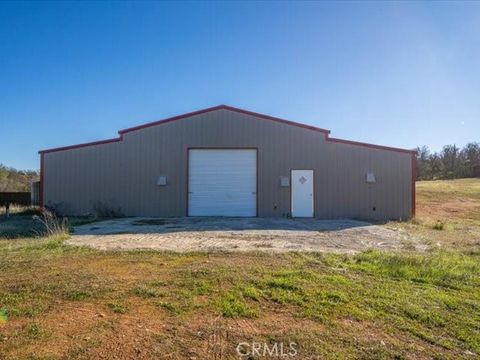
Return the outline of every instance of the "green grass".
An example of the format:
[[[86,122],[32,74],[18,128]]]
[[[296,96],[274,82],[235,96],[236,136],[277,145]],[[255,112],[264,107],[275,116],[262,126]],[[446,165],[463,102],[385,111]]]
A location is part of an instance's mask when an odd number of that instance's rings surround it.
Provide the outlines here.
[[[64,297],[66,300],[75,301],[84,301],[92,296],[93,295],[87,292],[74,290],[69,290],[64,293]]]
[[[480,286],[480,268],[478,262],[480,257],[480,253],[476,252],[468,254],[444,251],[440,250],[428,255],[417,254],[387,253],[383,253],[376,251],[368,251],[351,258],[348,262],[342,261],[341,265],[351,269],[359,270],[373,275],[399,279],[439,286],[456,288]]]
[[[180,313],[180,311],[175,304],[168,302],[160,301],[155,304],[158,305],[158,306],[171,312],[172,313]]]
[[[127,306],[126,306],[122,300],[114,300],[114,301],[107,303],[108,308],[110,308],[114,313],[121,314],[125,314],[128,310]]]
[[[5,309],[0,309],[0,325],[1,325],[7,322],[9,317],[8,314],[7,310]]]
[[[443,200],[450,200],[453,198],[470,198],[480,200],[480,180],[477,178],[469,178],[467,179],[444,180],[430,181],[418,181],[416,186],[417,192],[417,198],[419,202],[423,203],[429,200],[433,200],[440,202]]]
[[[437,220],[433,225],[432,228],[435,230],[444,230],[445,226],[445,223],[441,221]]]
[[[368,327],[370,332],[390,344],[381,351],[387,357],[416,353],[454,359],[468,351],[480,354],[480,255],[478,251],[459,252],[440,250],[423,254],[402,252],[390,253],[371,251],[355,255],[311,254],[182,254],[147,252],[105,252],[64,246],[61,241],[54,247],[48,245],[53,239],[13,240],[0,242],[0,279],[4,285],[0,290],[2,312],[5,324],[0,330],[0,337],[8,336],[9,326],[28,319],[30,328],[16,333],[9,346],[0,350],[0,357],[9,359],[18,351],[27,357],[28,347],[23,353],[24,345],[33,341],[43,343],[62,336],[63,329],[48,320],[63,312],[79,311],[76,316],[81,318],[88,314],[81,311],[85,305],[107,316],[135,318],[138,324],[169,320],[175,324],[175,336],[166,331],[162,336],[170,339],[170,347],[180,340],[195,344],[200,340],[189,335],[193,325],[200,332],[208,332],[213,320],[219,317],[229,322],[244,319],[266,325],[269,330],[256,334],[258,338],[267,340],[271,330],[286,332],[299,341],[305,354],[333,358],[323,352],[328,348],[335,354],[361,354],[372,346],[367,338],[352,338],[352,327]],[[99,331],[95,326],[72,322],[78,333],[107,338],[120,330],[121,322],[112,318]],[[246,330],[244,334],[228,335],[232,344],[244,336],[253,336]],[[93,348],[105,347],[108,340],[100,341]],[[194,325],[196,318],[211,319]],[[297,333],[296,324],[304,324]],[[402,344],[406,341],[410,344],[408,349]],[[403,340],[397,343],[391,337]],[[149,341],[156,341],[152,334]]]
[[[257,310],[251,306],[245,301],[241,292],[231,291],[226,294],[222,296],[217,307],[219,311],[225,317],[248,317],[246,318],[256,317],[258,314]]]
[[[138,296],[145,298],[152,298],[159,297],[160,295],[158,291],[153,287],[147,284],[142,284],[137,286],[133,289],[133,293]]]

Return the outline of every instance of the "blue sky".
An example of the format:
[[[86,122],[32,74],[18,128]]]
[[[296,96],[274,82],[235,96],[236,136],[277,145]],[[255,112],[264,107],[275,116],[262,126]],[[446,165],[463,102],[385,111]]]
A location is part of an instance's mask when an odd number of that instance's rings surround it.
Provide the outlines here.
[[[297,3],[250,2],[162,3],[158,2],[36,3],[0,3],[0,163],[24,169],[39,168],[37,150],[115,137],[119,129],[219,104],[226,104],[330,129],[334,137],[407,148],[425,144],[438,151],[446,143],[461,145],[480,139],[480,2],[383,2]]]

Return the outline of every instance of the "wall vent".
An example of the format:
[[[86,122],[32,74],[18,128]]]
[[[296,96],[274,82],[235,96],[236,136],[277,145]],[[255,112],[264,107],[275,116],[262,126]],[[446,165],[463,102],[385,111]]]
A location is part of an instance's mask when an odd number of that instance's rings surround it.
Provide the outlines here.
[[[167,184],[167,177],[164,175],[162,175],[158,177],[157,184],[159,186],[166,186]]]
[[[366,182],[369,183],[374,183],[376,182],[376,178],[374,173],[370,172],[366,174]]]
[[[289,177],[285,176],[281,176],[280,179],[280,186],[283,187],[289,187],[290,185],[290,181]]]

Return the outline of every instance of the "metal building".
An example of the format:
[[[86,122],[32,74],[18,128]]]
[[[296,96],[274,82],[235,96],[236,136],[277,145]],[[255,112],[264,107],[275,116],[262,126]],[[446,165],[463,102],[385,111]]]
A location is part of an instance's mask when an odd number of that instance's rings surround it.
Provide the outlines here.
[[[92,213],[100,208],[130,216],[180,217],[185,216],[232,216],[346,218],[378,220],[391,219],[408,219],[415,211],[415,151],[332,138],[326,130],[227,106],[222,105],[119,131],[119,138],[40,151],[41,161],[41,181],[40,204],[54,207],[63,214],[80,215]]]

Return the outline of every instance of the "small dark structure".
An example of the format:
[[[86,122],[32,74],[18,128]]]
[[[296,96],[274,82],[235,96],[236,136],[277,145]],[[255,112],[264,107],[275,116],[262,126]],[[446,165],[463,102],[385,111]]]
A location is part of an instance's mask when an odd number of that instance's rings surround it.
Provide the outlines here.
[[[31,185],[31,205],[39,206],[40,202],[40,195],[39,197],[40,191],[40,181],[33,181]]]
[[[0,206],[4,206],[6,209],[6,215],[8,218],[9,214],[9,209],[11,204],[24,205],[29,206],[27,205],[31,205],[31,193],[29,192],[0,192]]]

